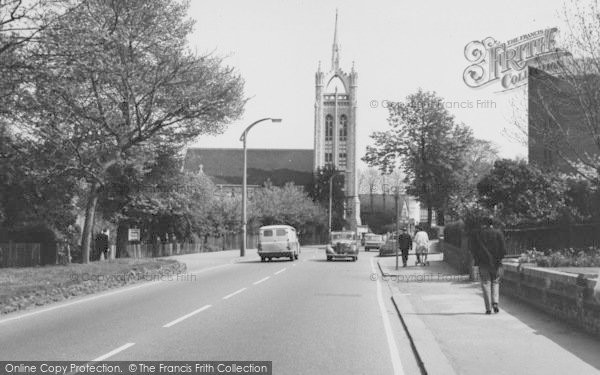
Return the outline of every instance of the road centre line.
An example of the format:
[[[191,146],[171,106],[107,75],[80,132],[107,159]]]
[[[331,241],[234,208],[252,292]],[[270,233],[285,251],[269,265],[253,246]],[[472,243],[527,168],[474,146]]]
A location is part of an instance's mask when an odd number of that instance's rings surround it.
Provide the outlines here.
[[[246,290],[248,288],[242,288],[238,290],[223,297],[224,300],[226,300],[233,296],[242,292]]]
[[[91,361],[94,362],[102,361],[118,353],[123,351],[132,346],[136,344],[134,343],[128,343],[107,353]]]
[[[271,277],[269,276],[266,277],[253,283],[253,285],[256,285],[261,283],[269,279]]]
[[[381,288],[381,282],[378,277],[376,281],[377,293],[377,298],[382,318],[387,340],[394,372],[395,375],[404,375],[404,372],[400,358],[398,350],[389,319],[383,300]],[[375,268],[373,261],[373,256],[370,259],[372,273],[376,273],[377,271]]]
[[[286,271],[287,268],[284,268],[274,273],[274,275],[277,275],[285,271]]]
[[[164,325],[163,328],[168,328],[172,326],[201,312],[208,309],[209,308],[213,306],[211,305],[205,305],[205,306],[179,318],[171,322]]]

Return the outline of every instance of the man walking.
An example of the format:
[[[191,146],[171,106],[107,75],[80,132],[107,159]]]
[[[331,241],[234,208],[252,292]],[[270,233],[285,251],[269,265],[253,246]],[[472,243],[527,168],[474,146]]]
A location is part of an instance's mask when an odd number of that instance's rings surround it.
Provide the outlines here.
[[[398,237],[398,244],[399,248],[401,251],[402,255],[403,267],[407,267],[407,264],[409,249],[413,248],[412,247],[412,238],[407,232],[406,228],[402,228],[400,233]]]
[[[479,267],[479,271],[486,313],[491,314],[492,307],[495,313],[499,313],[499,283],[502,260],[505,254],[505,241],[503,233],[499,230],[493,227],[493,222],[492,218],[485,218],[482,227],[478,232],[474,234],[470,247],[474,260],[475,265]]]

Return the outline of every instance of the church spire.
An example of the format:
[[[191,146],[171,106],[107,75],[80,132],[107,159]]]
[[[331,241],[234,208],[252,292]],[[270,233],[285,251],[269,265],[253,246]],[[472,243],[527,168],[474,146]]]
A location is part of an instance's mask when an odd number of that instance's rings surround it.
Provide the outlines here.
[[[332,48],[332,65],[331,67],[334,71],[339,69],[339,50],[337,33],[338,19],[338,12],[336,8],[335,26],[334,33],[334,38]]]

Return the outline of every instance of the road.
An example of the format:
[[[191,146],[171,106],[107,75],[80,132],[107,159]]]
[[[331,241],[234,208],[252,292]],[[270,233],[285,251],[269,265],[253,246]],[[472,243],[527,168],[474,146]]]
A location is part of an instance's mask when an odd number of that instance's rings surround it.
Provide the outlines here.
[[[185,257],[190,273],[181,280],[151,282],[24,313],[10,315],[0,320],[0,360],[236,360],[262,360],[273,361],[273,374],[415,374],[419,373],[402,326],[390,302],[388,285],[371,279],[370,274],[375,271],[375,253],[361,253],[358,262],[326,262],[323,249],[305,246],[298,261],[285,260],[262,263],[254,251],[249,251],[246,257],[240,259],[232,252],[190,255]]]

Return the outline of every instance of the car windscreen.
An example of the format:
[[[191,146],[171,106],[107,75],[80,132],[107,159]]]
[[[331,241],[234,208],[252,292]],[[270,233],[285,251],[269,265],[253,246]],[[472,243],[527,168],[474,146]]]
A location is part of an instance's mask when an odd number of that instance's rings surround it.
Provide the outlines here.
[[[365,236],[365,240],[368,241],[382,241],[382,236],[376,235],[367,235],[369,236]]]

